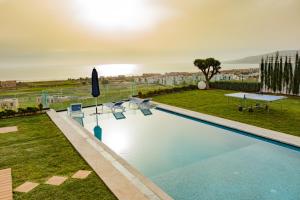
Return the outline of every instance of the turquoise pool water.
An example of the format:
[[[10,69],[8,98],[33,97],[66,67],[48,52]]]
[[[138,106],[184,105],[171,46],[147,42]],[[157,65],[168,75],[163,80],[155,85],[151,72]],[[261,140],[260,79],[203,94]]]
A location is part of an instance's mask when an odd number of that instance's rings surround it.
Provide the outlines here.
[[[101,115],[98,122],[103,130],[103,142],[142,173],[150,179],[176,200],[270,200],[300,200],[300,149],[286,147],[270,142],[245,135],[235,131],[222,128],[158,110],[152,110],[153,115],[145,116],[138,110],[125,112],[126,119],[117,120],[110,114]],[[86,116],[83,121],[85,128],[92,132],[96,124],[96,115],[89,115],[95,109],[89,108],[85,110]]]

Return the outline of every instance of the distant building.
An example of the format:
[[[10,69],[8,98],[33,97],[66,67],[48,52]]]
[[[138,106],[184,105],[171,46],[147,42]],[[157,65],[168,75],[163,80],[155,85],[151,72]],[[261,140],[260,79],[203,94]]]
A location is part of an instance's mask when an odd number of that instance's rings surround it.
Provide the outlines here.
[[[17,87],[17,83],[14,79],[13,81],[0,81],[0,87],[5,88],[16,88]]]
[[[203,74],[199,73],[178,72],[177,72],[173,72],[171,73],[167,73],[163,75],[159,74],[144,74],[143,76],[139,77],[135,77],[134,80],[136,83],[149,84],[156,84],[172,86],[178,85],[191,84],[195,84],[200,81],[204,79],[204,78]]]
[[[239,76],[238,76],[234,74],[226,74],[220,73],[222,74],[217,74],[214,76],[213,76],[212,80],[215,81],[225,81],[238,80],[240,79]]]
[[[0,110],[5,110],[5,109],[9,110],[13,110],[17,111],[19,106],[19,103],[17,98],[7,98],[5,99],[0,99]]]
[[[67,96],[54,95],[52,96],[47,96],[47,102],[46,102],[47,104],[58,103],[69,101],[73,98],[69,96]],[[37,104],[43,103],[42,101],[42,97],[37,97],[36,100]]]

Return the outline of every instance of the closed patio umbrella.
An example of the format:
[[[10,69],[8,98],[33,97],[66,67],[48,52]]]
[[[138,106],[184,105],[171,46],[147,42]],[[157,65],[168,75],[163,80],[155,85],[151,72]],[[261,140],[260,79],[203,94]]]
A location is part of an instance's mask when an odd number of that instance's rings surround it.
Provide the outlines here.
[[[98,124],[98,115],[97,108],[98,102],[98,98],[100,95],[99,81],[98,76],[97,70],[94,68],[92,72],[92,96],[96,98],[96,121],[97,123],[94,129],[94,134],[97,139],[101,140],[102,138],[102,130],[100,126]]]
[[[92,72],[92,96],[96,98],[96,115],[97,113],[98,97],[99,95],[100,97],[100,93],[99,82],[97,70],[94,68]]]

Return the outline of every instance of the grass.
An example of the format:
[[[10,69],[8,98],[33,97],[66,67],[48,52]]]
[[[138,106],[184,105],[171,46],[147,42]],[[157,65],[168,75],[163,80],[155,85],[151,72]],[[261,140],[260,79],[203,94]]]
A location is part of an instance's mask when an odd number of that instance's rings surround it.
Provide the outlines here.
[[[195,90],[193,91],[185,91],[187,92],[168,94],[155,97],[154,98],[155,101],[191,110],[216,116],[241,122],[273,130],[282,132],[293,135],[300,136],[300,97],[289,97],[288,99],[282,100],[283,111],[281,111],[281,105],[278,101],[270,104],[270,112],[263,110],[255,110],[252,114],[247,111],[239,112],[236,106],[241,102],[238,100],[230,99],[229,104],[224,94],[230,93],[235,91],[221,90]]]
[[[7,168],[12,168],[13,184],[13,189],[26,181],[31,181],[40,183],[44,183],[47,179],[54,175],[70,176],[80,169],[87,170],[92,170],[71,145],[56,126],[50,120],[47,115],[43,114],[34,116],[22,117],[0,120],[0,127],[11,126],[18,126],[19,131],[15,133],[0,134],[0,169]],[[65,183],[60,186],[53,186],[42,184],[29,193],[14,193],[14,199],[61,199],[65,200],[70,199],[100,199],[111,200],[116,199],[100,178],[94,172],[86,179],[82,180],[72,179],[68,179]]]
[[[71,99],[63,102],[58,102],[50,104],[50,108],[57,109],[55,110],[65,109],[72,103],[82,103],[84,106],[93,105],[95,104],[95,100],[91,94],[91,86],[88,82],[84,84],[78,80],[66,80],[64,81],[49,81],[41,82],[23,83],[16,88],[0,88],[0,99],[5,98],[18,98],[19,104],[20,107],[37,106],[37,97],[41,96],[43,91],[47,91],[49,95],[53,95],[66,96],[71,97]],[[107,102],[116,101],[127,98],[132,95],[136,95],[140,91],[144,93],[148,91],[157,90],[159,89],[170,88],[170,86],[164,86],[153,84],[137,84],[132,87],[132,83],[127,81],[112,81],[106,85],[101,84],[101,98],[99,98],[99,103]]]

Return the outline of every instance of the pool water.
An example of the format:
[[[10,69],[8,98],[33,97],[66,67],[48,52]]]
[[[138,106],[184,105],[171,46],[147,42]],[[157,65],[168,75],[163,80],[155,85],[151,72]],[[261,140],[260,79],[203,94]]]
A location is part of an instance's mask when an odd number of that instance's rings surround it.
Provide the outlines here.
[[[144,116],[141,111],[137,110],[124,112],[126,119],[116,120],[112,114],[103,114],[98,118],[98,122],[103,131],[102,141],[124,159],[155,183],[172,197],[179,200],[259,200],[300,200],[300,149],[286,147],[270,142],[241,134],[235,131],[189,119],[162,111],[154,109],[152,115]],[[83,123],[85,128],[92,132],[96,124],[96,115],[89,115],[94,112],[94,108],[86,108]]]

